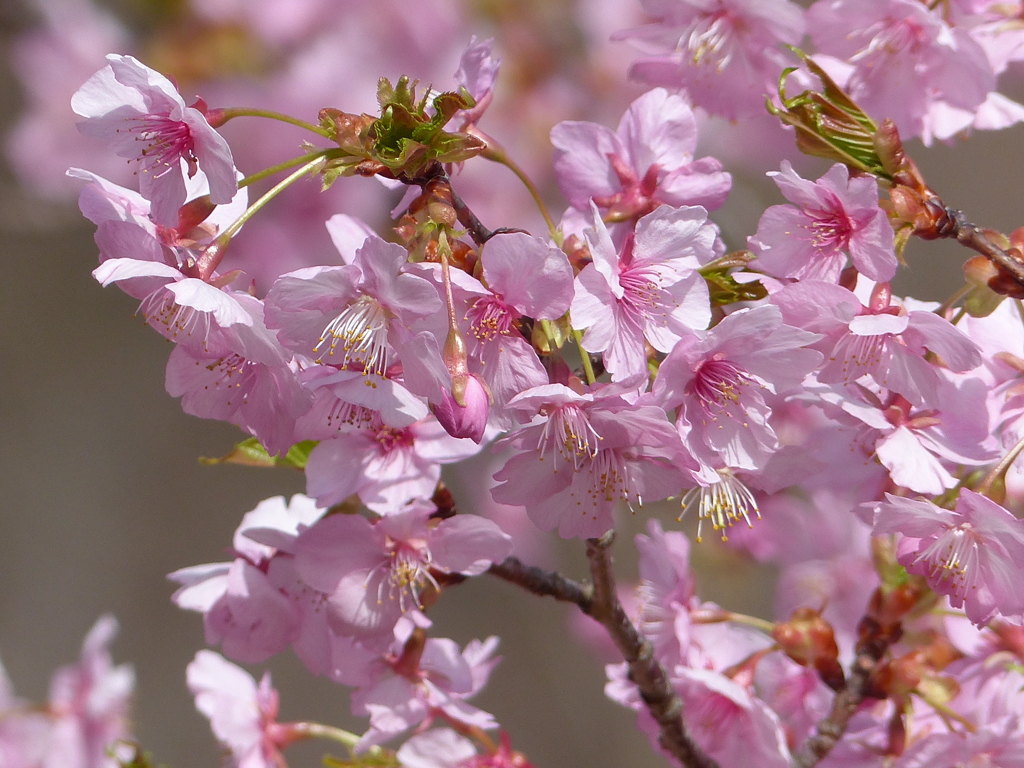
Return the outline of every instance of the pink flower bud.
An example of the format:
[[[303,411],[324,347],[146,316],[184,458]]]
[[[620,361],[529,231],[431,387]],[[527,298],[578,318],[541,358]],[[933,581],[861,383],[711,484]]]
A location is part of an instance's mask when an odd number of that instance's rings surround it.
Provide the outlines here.
[[[488,417],[490,395],[485,383],[475,374],[468,374],[459,382],[453,382],[453,390],[461,389],[462,400],[464,404],[460,404],[454,395],[444,390],[442,402],[432,405],[434,414],[445,430],[455,438],[470,438],[478,443],[482,440]]]

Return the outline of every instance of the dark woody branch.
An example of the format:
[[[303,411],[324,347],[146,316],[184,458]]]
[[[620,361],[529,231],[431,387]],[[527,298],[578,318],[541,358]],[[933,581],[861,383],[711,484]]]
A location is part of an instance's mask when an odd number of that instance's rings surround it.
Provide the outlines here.
[[[574,603],[585,613],[603,625],[621,652],[628,665],[630,678],[638,687],[641,696],[661,730],[659,742],[665,750],[676,757],[684,768],[717,768],[717,764],[697,746],[683,723],[681,702],[675,693],[664,669],[654,656],[652,647],[631,622],[617,596],[609,548],[614,537],[610,531],[604,538],[587,540],[587,554],[593,584],[577,582],[558,573],[526,565],[513,556],[489,569],[490,573],[540,596],[551,596],[560,601]]]

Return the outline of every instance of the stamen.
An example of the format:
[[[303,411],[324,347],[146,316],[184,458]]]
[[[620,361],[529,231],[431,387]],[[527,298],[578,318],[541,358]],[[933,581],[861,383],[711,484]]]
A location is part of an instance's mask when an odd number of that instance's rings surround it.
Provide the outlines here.
[[[704,520],[709,520],[714,530],[721,531],[722,541],[728,541],[726,530],[742,518],[749,528],[754,528],[750,518],[751,512],[760,520],[759,506],[752,492],[729,470],[719,470],[719,481],[707,487],[699,486],[688,491],[681,500],[682,511],[678,519],[680,521],[696,500],[698,505],[698,529],[696,539],[698,543],[702,541],[702,527]]]
[[[599,454],[599,442],[602,438],[592,426],[584,411],[576,405],[570,404],[556,408],[550,415],[542,430],[538,440],[537,449],[542,454],[557,450],[564,460],[573,462],[574,469],[579,470],[582,465],[594,459]]]
[[[347,307],[327,325],[313,351],[321,353],[314,362],[322,365],[324,357],[333,357],[340,341],[340,361],[328,359],[327,363],[346,368],[351,363],[359,363],[365,372],[383,376],[388,366],[388,352],[387,341],[388,319],[384,308],[372,297],[364,295]],[[321,349],[326,346],[326,353]]]

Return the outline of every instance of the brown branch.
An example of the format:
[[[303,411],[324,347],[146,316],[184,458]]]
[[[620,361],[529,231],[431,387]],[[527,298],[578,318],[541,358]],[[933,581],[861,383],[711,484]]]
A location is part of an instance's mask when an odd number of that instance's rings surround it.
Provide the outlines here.
[[[641,697],[660,728],[659,743],[667,751],[674,755],[685,768],[718,768],[717,763],[695,743],[683,721],[681,701],[675,692],[664,669],[654,656],[652,647],[631,622],[617,596],[609,548],[615,533],[611,531],[600,539],[587,539],[586,548],[593,584],[593,599],[589,610],[583,610],[604,626],[621,652],[628,665],[630,678],[638,687]]]
[[[1024,286],[1024,264],[1008,252],[1000,247],[981,229],[967,220],[964,212],[947,207],[946,212],[954,224],[950,237],[954,237],[958,242],[979,253],[1010,274],[1019,285]]]
[[[559,573],[523,564],[517,557],[508,557],[503,562],[492,565],[488,570],[489,573],[519,586],[534,594],[541,596],[550,596],[560,601],[575,603],[587,614],[590,610],[593,598],[593,588],[588,584],[584,584],[568,578]]]

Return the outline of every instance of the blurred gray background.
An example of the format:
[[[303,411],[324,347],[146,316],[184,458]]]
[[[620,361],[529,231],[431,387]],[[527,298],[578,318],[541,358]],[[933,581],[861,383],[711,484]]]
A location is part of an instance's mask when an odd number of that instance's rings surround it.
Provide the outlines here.
[[[89,275],[97,260],[90,224],[73,207],[39,200],[21,190],[6,167],[0,169],[0,608],[0,657],[22,697],[44,700],[51,670],[76,658],[83,635],[101,613],[113,613],[122,625],[114,657],[134,664],[138,680],[135,724],[140,741],[162,762],[182,768],[218,765],[218,748],[204,720],[195,712],[184,682],[184,667],[203,643],[200,615],[180,611],[168,600],[173,588],[164,575],[183,566],[221,560],[242,514],[266,496],[298,492],[304,487],[299,473],[198,465],[197,456],[224,454],[240,436],[232,426],[187,417],[163,390],[164,366],[170,346],[132,316],[136,302],[114,289],[102,290]],[[462,641],[498,633],[504,660],[477,704],[494,713],[538,767],[662,765],[633,726],[634,715],[603,698],[604,669],[566,629],[567,608],[484,577],[450,590],[432,612],[438,631]],[[1023,127],[996,133],[979,133],[953,147],[911,148],[930,182],[951,205],[965,208],[975,222],[1007,231],[1024,224],[1021,188]],[[289,652],[269,664],[282,695],[282,720],[309,718],[361,730],[363,724],[348,717],[347,693],[337,686],[311,678]],[[712,542],[699,548],[701,595],[753,613],[770,614],[771,574],[758,572],[750,588],[751,568]],[[909,277],[896,286],[921,298],[942,299],[959,285],[960,264],[969,254],[952,243],[911,244]],[[26,20],[8,0],[0,0],[0,129],[10,124],[21,99],[6,63],[7,45]],[[780,201],[770,186],[745,191],[716,217],[734,231],[753,233],[760,209]],[[559,545],[565,571],[579,577],[585,572],[578,544]],[[319,765],[320,747],[295,749],[293,767]],[[624,578],[633,576],[628,531],[618,542]],[[639,531],[641,520],[630,520],[626,527]]]

